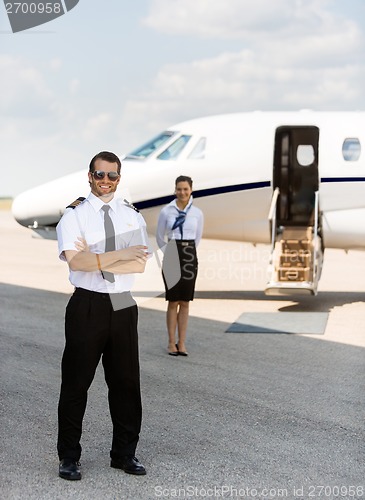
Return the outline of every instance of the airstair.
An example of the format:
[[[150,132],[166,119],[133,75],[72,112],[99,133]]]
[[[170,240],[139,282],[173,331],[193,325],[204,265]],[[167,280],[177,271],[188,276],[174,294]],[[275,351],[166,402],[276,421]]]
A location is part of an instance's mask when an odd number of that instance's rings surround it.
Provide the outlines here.
[[[278,187],[274,193],[273,200],[269,216],[272,234],[272,238],[271,254],[268,272],[269,274],[269,279],[264,292],[269,295],[307,294],[312,295],[316,295],[322,268],[323,260],[323,253],[322,240],[319,229],[318,220],[315,216],[314,225],[305,226],[287,225],[277,225],[276,221],[275,212],[276,201],[279,194]],[[318,213],[318,191],[315,194],[315,213]]]

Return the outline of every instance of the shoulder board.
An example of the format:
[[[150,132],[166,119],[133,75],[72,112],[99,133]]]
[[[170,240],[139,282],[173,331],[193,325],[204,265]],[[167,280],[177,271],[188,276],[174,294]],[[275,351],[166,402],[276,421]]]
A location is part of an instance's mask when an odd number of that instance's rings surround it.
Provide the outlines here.
[[[75,208],[83,202],[86,198],[84,197],[80,197],[78,198],[66,207],[66,208],[70,208],[74,209]]]
[[[139,211],[133,204],[128,201],[128,200],[125,199],[123,200],[126,205],[127,206],[132,209],[136,211],[136,212],[140,212]]]

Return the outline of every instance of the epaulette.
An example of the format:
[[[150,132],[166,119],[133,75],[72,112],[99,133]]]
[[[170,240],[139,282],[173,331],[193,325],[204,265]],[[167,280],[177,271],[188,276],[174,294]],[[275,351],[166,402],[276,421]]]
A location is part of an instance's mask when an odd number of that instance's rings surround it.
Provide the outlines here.
[[[123,200],[126,205],[127,206],[132,209],[139,213],[139,211],[133,204],[128,201],[128,200],[125,199]]]
[[[84,197],[80,197],[78,198],[66,207],[66,208],[70,208],[74,209],[75,208],[83,202],[86,198]]]

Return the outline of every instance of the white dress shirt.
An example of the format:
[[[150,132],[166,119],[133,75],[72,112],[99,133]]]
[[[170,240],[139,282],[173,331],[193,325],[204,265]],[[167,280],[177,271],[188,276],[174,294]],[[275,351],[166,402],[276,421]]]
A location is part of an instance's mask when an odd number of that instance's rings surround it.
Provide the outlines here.
[[[57,226],[59,256],[61,260],[66,260],[63,254],[64,250],[76,250],[75,243],[79,237],[84,238],[89,246],[89,251],[93,253],[105,253],[105,245],[104,213],[101,209],[105,203],[91,192],[87,199],[75,208],[67,209]],[[115,229],[116,250],[136,245],[148,245],[146,228],[146,224],[141,214],[119,198],[113,198],[108,204],[110,208],[109,213]],[[71,283],[76,287],[80,287],[88,290],[105,293],[119,293],[131,290],[134,280],[134,274],[115,274],[115,282],[111,283],[103,279],[99,269],[93,272],[75,271],[70,270],[69,277]]]
[[[193,197],[191,196],[188,204],[185,208],[186,218],[184,223],[182,226],[182,235],[179,228],[172,229],[173,226],[177,217],[181,211],[178,207],[175,199],[161,210],[158,221],[156,237],[159,248],[163,249],[167,242],[165,239],[166,235],[168,241],[172,239],[181,240],[179,239],[190,240],[194,240],[197,247],[202,237],[203,227],[204,221],[203,212],[198,208],[193,205]]]

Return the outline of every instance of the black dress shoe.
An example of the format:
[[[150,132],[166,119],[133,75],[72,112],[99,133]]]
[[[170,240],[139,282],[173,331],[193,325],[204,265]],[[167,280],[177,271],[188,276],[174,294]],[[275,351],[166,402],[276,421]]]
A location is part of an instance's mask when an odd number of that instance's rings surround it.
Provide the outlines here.
[[[140,463],[136,457],[132,456],[127,456],[117,459],[111,459],[111,467],[121,469],[125,472],[130,474],[139,475],[145,475],[146,471],[145,467]]]
[[[76,461],[71,459],[62,459],[59,466],[59,477],[69,480],[80,480],[81,478],[81,473],[79,468],[80,464]]]

